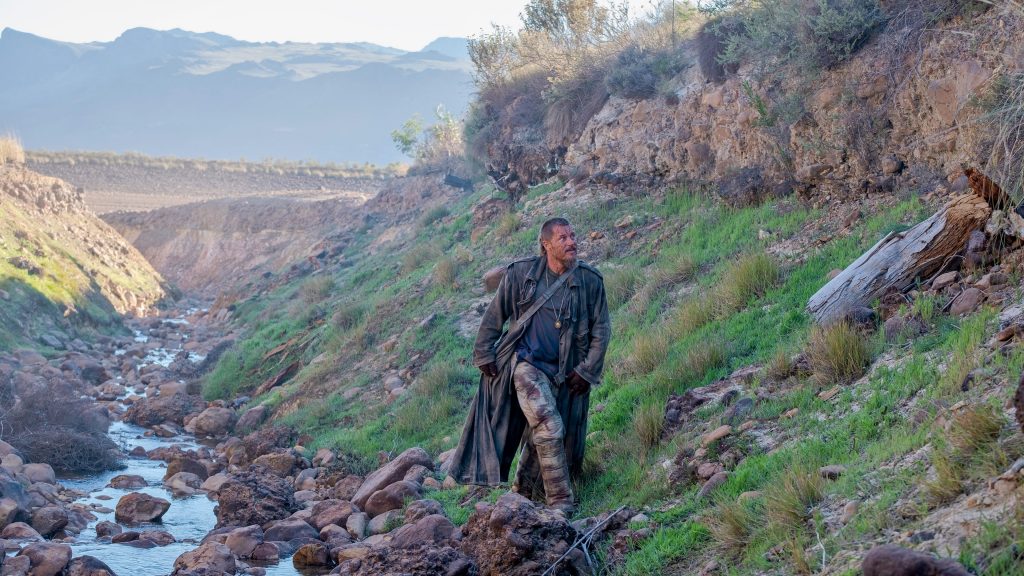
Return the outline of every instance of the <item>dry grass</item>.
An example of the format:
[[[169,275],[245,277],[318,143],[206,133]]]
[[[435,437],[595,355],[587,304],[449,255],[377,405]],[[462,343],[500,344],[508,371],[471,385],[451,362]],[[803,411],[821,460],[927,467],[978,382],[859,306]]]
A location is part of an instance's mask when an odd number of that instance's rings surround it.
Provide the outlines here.
[[[345,332],[351,330],[360,324],[367,315],[368,308],[364,303],[358,302],[348,302],[337,305],[331,319],[333,325],[340,331]]]
[[[963,457],[968,457],[991,446],[998,440],[1000,432],[1004,423],[1004,419],[997,409],[989,404],[969,406],[957,412],[953,417],[950,429],[947,436],[951,447],[955,453]]]
[[[776,262],[764,253],[756,253],[743,256],[727,269],[719,285],[721,289],[717,295],[723,314],[743,309],[752,297],[763,297],[767,291],[778,283],[780,276],[780,271]]]
[[[433,279],[434,283],[444,288],[453,289],[457,287],[457,278],[459,266],[455,257],[444,257],[437,262],[433,274]]]
[[[680,338],[702,327],[714,319],[716,310],[714,302],[708,295],[701,295],[685,301],[677,308],[669,324],[672,334]]]
[[[309,279],[300,286],[298,293],[302,301],[308,304],[315,304],[320,302],[329,297],[336,287],[336,284],[332,276],[321,275]]]
[[[694,379],[700,379],[708,372],[719,368],[725,365],[729,356],[729,350],[727,344],[720,339],[715,338],[694,346],[689,350],[683,364],[684,372]]]
[[[827,327],[815,327],[812,331],[807,350],[808,359],[817,379],[827,382],[849,382],[862,375],[871,360],[871,351],[868,341],[862,332],[847,322],[838,322]]]
[[[636,436],[642,445],[649,449],[655,446],[659,443],[662,433],[664,425],[664,405],[660,402],[649,402],[636,408],[633,415],[633,429]]]
[[[19,140],[13,136],[9,135],[0,137],[0,166],[7,164],[23,164],[25,161],[25,153]]]
[[[773,484],[766,489],[766,516],[772,525],[788,534],[796,533],[803,528],[809,516],[809,509],[822,499],[824,488],[824,482],[817,470],[796,468],[792,470],[783,477],[780,482]]]
[[[653,328],[636,335],[633,344],[633,353],[628,362],[633,371],[644,374],[652,371],[664,362],[668,354],[669,348],[669,336],[664,330]]]
[[[405,252],[401,258],[401,273],[406,274],[410,273],[419,268],[426,263],[439,257],[441,252],[437,247],[431,244],[418,244]]]
[[[791,356],[786,350],[780,348],[767,362],[764,368],[764,375],[768,378],[775,381],[781,381],[785,380],[791,376],[794,368]]]
[[[938,436],[930,458],[935,475],[924,483],[924,492],[927,502],[932,506],[939,506],[957,498],[971,478],[985,478],[998,473],[1008,465],[1008,457],[998,442],[1005,419],[997,408],[988,404],[976,404],[964,408],[953,414],[947,431],[936,430]]]
[[[935,477],[927,480],[924,484],[924,493],[929,505],[938,506],[953,500],[963,491],[965,473],[962,465],[949,456],[944,450],[934,450],[932,456],[932,466],[935,471]]]
[[[605,277],[605,285],[606,295],[609,307],[614,310],[633,298],[644,281],[644,275],[638,266],[628,264],[620,268],[609,270]]]
[[[736,557],[740,557],[751,541],[752,534],[757,526],[759,518],[753,508],[745,502],[738,500],[729,502],[720,502],[706,518],[711,534],[722,550]]]
[[[498,238],[505,239],[510,237],[518,231],[522,223],[519,214],[512,211],[501,216],[498,221],[495,228],[495,234]]]

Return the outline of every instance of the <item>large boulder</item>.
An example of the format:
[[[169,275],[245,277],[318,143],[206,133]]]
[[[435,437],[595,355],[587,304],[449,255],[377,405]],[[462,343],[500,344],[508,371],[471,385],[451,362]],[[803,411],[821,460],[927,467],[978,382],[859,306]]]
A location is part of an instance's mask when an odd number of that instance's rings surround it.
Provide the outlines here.
[[[119,489],[132,489],[145,487],[149,484],[141,475],[125,475],[124,474],[113,477],[106,486]]]
[[[175,497],[184,497],[193,495],[201,488],[203,481],[195,474],[188,472],[179,472],[164,481],[164,486],[170,490]]]
[[[61,369],[70,372],[79,378],[84,382],[92,386],[98,386],[112,377],[101,364],[94,359],[80,353],[76,353],[72,352],[67,355],[65,360],[61,365]]]
[[[84,555],[71,560],[63,576],[116,576],[111,568],[95,557]]]
[[[56,476],[54,470],[49,464],[43,463],[32,463],[23,465],[21,473],[33,483],[43,483],[53,485],[57,484]]]
[[[371,518],[388,511],[401,508],[407,500],[414,500],[420,498],[420,485],[406,480],[400,480],[389,485],[371,495],[367,500],[364,509]]]
[[[230,433],[234,427],[236,416],[234,411],[228,408],[218,407],[210,407],[191,420],[186,427],[186,429],[192,431],[195,435],[203,437],[223,437]]]
[[[330,567],[334,565],[328,547],[324,544],[319,542],[306,544],[300,547],[293,556],[293,565],[296,569],[311,568],[319,568]]]
[[[260,455],[253,460],[254,465],[263,467],[282,477],[292,475],[296,467],[297,462],[295,456],[288,451],[278,451]]]
[[[168,397],[160,396],[145,399],[135,403],[128,409],[124,417],[125,421],[141,426],[154,426],[168,422],[182,425],[186,415],[192,412],[195,403],[191,397],[183,393],[179,393]]]
[[[209,476],[209,472],[204,464],[192,458],[182,456],[171,459],[168,463],[164,477],[165,481],[180,472],[187,472],[195,475],[202,480],[206,480]]]
[[[63,507],[52,505],[48,505],[38,509],[32,514],[31,523],[32,528],[45,538],[50,538],[60,530],[67,526],[69,521],[69,517],[67,512]]]
[[[420,447],[413,447],[403,452],[396,458],[368,476],[357,491],[352,500],[360,509],[364,509],[367,501],[374,493],[398,481],[403,480],[408,470],[414,466],[420,465],[432,470],[433,462],[428,453]]]
[[[542,573],[565,553],[578,534],[560,513],[538,505],[516,493],[503,494],[494,505],[479,502],[463,528],[462,550],[474,559],[482,574],[500,574],[510,576],[527,576]],[[570,553],[555,574],[589,573],[585,555],[577,549]]]
[[[318,530],[322,530],[326,526],[330,525],[345,526],[348,518],[354,513],[360,512],[352,503],[341,500],[325,500],[315,504],[311,510],[310,524]]]
[[[223,483],[218,491],[218,504],[214,510],[217,517],[216,527],[260,525],[289,516],[296,510],[291,484],[285,479],[254,466],[247,471],[230,475],[228,480]]]
[[[16,556],[29,557],[31,565],[30,574],[34,576],[55,576],[64,571],[70,561],[72,553],[71,547],[65,544],[45,543],[32,543],[22,549]]]
[[[23,522],[13,522],[4,527],[0,534],[0,538],[7,540],[34,541],[38,541],[43,540],[42,536],[33,528],[29,525]]]
[[[245,433],[253,431],[265,420],[269,413],[269,409],[264,404],[250,409],[243,413],[235,425],[235,429],[241,433]]]
[[[11,500],[17,504],[19,508],[27,511],[29,504],[29,497],[20,482],[18,482],[10,472],[4,468],[0,467],[0,498],[6,498]],[[14,456],[12,454],[7,456]]]
[[[272,523],[271,527],[266,530],[264,534],[264,540],[268,541],[285,542],[300,538],[308,538],[319,539],[319,531],[305,521],[300,519],[291,518]]]
[[[235,529],[228,533],[224,543],[236,557],[245,559],[251,558],[257,547],[264,542],[264,533],[261,527],[256,525],[244,527]]]
[[[450,546],[437,547],[423,546],[410,549],[398,549],[387,546],[378,546],[370,548],[357,544],[340,549],[338,556],[340,563],[334,573],[349,576],[375,576],[383,574],[401,574],[405,576],[470,576],[478,573],[471,559],[455,548]],[[542,570],[535,573],[541,574]]]
[[[158,521],[166,513],[170,506],[169,501],[142,493],[131,493],[120,498],[115,509],[115,518],[118,523],[133,524]]]
[[[884,545],[873,548],[866,554],[862,563],[862,572],[864,576],[969,576],[970,573],[954,560],[948,559],[940,559],[928,554],[911,550],[895,545]]]
[[[452,544],[452,539],[455,528],[452,522],[443,515],[433,514],[420,519],[414,523],[402,526],[393,532],[390,544],[393,548],[409,549],[425,545],[433,547],[440,547]]]
[[[234,574],[236,570],[235,558],[228,546],[215,542],[207,542],[195,549],[182,554],[175,560],[172,575],[195,573],[212,575],[217,574]]]
[[[27,519],[27,510],[21,507],[13,499],[7,498],[0,498],[0,530],[14,522]]]

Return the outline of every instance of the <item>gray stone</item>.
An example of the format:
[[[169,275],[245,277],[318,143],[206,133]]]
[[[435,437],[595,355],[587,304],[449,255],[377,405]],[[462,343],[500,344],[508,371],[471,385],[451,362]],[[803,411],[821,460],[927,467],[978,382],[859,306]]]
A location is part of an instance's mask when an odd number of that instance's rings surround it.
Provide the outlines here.
[[[371,474],[365,479],[353,498],[352,502],[361,509],[365,509],[366,501],[376,492],[397,481],[402,480],[410,468],[416,465],[421,465],[431,470],[433,469],[433,462],[429,455],[421,448],[415,447],[406,450],[393,460]]]
[[[225,545],[214,542],[208,542],[195,549],[182,554],[175,560],[173,574],[193,573],[200,572],[207,574],[215,574],[220,573],[233,574],[237,571],[235,559],[230,550]]]
[[[56,576],[62,572],[70,561],[72,553],[71,547],[65,544],[44,543],[40,542],[27,545],[17,555],[29,557],[31,564],[30,575],[35,576]]]

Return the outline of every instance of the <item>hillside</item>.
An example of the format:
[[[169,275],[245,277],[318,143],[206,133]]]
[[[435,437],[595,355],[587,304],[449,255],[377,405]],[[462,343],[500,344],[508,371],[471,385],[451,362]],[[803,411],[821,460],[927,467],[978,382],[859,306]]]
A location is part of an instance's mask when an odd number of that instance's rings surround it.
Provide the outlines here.
[[[627,506],[634,522],[621,526],[595,549],[609,571],[620,574],[857,574],[867,551],[886,542],[954,558],[979,574],[1016,574],[1019,502],[1017,459],[1024,455],[1012,400],[1024,364],[1014,335],[1019,317],[1019,242],[988,226],[988,253],[973,269],[952,256],[951,275],[920,278],[916,287],[877,304],[865,324],[818,327],[804,309],[810,296],[886,234],[908,229],[969,188],[964,165],[1004,175],[1008,192],[1017,186],[991,153],[994,112],[1021,69],[1013,41],[1023,22],[1008,6],[935,15],[915,52],[893,52],[906,33],[894,19],[801,88],[798,112],[784,110],[786,92],[748,62],[719,80],[700,70],[697,44],[683,44],[683,57],[693,59],[650,95],[606,95],[563,141],[537,131],[524,96],[473,125],[482,136],[476,151],[504,190],[487,187],[447,203],[403,227],[367,225],[341,251],[341,262],[232,304],[233,317],[250,335],[224,357],[203,385],[207,399],[246,397],[281,423],[308,435],[304,447],[337,449],[349,473],[364,474],[408,447],[421,446],[443,464],[458,437],[478,373],[469,363],[477,324],[490,296],[480,282],[484,273],[534,251],[537,225],[550,215],[566,215],[583,240],[580,255],[604,272],[615,330],[604,383],[592,393],[587,468],[578,488],[582,519]],[[473,505],[501,494],[448,484],[429,493],[457,524],[466,522]]]
[[[468,55],[456,47],[465,40],[451,39],[421,52],[408,52],[366,43],[307,44],[243,42],[223,35],[173,30],[130,29],[113,41],[78,44],[55,41],[7,28],[0,37],[0,133],[15,133],[31,149],[136,151],[156,155],[236,159],[285,158],[295,160],[344,161],[385,163],[402,160],[387,135],[414,114],[431,119],[438,104],[461,114],[471,91]]]
[[[48,349],[65,349],[74,339],[99,329],[110,331],[118,328],[121,314],[146,315],[165,294],[162,279],[131,244],[89,211],[82,199],[82,193],[63,181],[38,174],[16,164],[0,165],[0,295],[3,302],[0,311],[0,349],[9,350],[21,345],[41,346]]]

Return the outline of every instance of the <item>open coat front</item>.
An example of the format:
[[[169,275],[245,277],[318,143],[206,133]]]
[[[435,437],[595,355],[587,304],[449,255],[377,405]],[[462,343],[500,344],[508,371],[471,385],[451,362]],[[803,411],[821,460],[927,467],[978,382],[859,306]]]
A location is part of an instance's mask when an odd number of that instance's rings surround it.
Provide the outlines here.
[[[460,442],[453,456],[450,474],[456,481],[465,484],[495,485],[508,481],[509,470],[518,448],[523,441],[527,422],[518,404],[512,378],[516,357],[516,348],[527,327],[517,321],[541,294],[537,294],[537,285],[546,265],[545,257],[539,256],[513,262],[508,267],[495,296],[484,315],[474,350],[474,365],[481,366],[494,361],[498,367],[498,375],[493,378],[482,375],[477,394],[472,402]],[[570,394],[564,383],[565,375],[574,369],[593,386],[599,385],[610,334],[610,324],[602,276],[592,267],[581,261],[566,283],[570,293],[570,320],[563,323],[559,341],[559,366],[554,389],[559,412],[565,426],[566,455],[571,474],[576,478],[582,467],[587,427],[589,393],[576,396]],[[503,332],[507,320],[510,328],[508,332]]]

